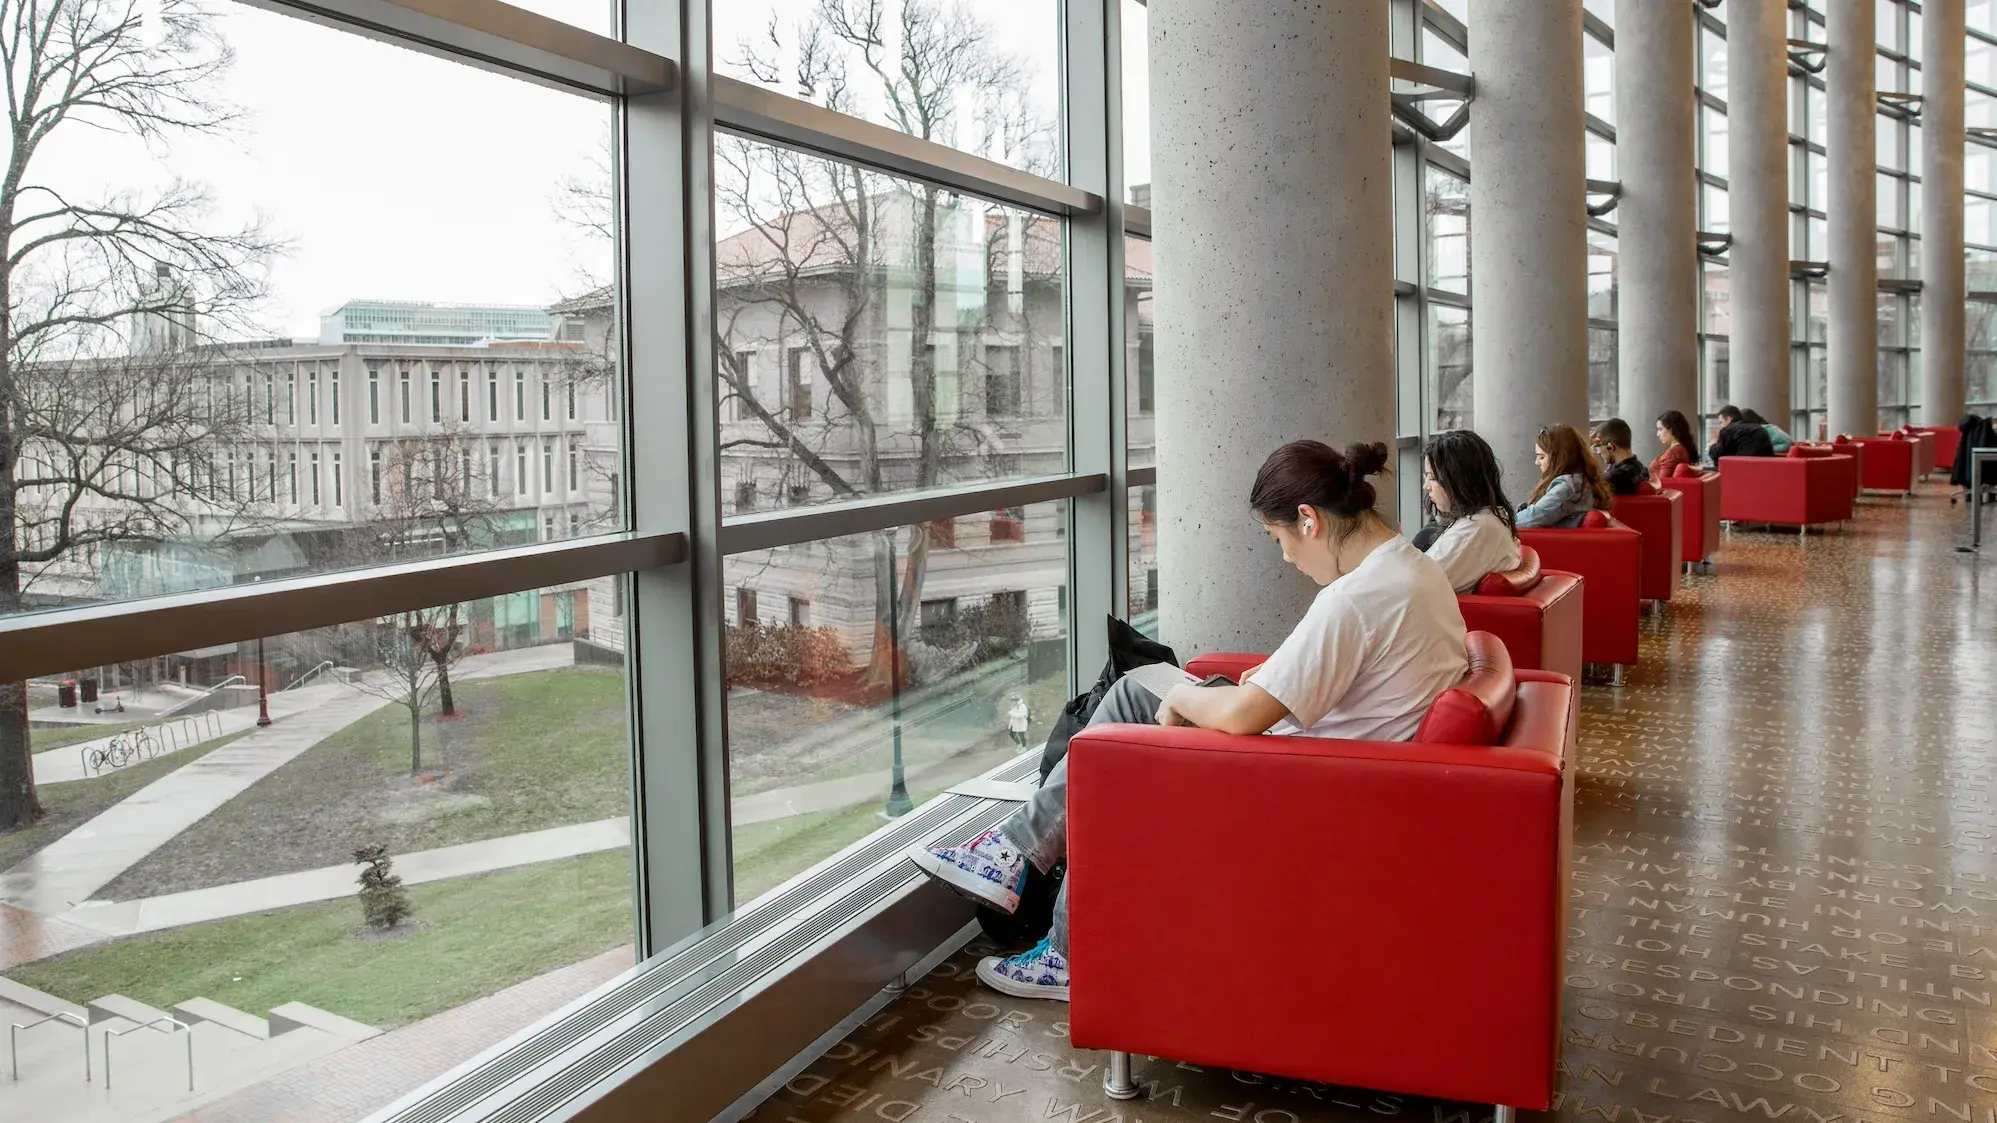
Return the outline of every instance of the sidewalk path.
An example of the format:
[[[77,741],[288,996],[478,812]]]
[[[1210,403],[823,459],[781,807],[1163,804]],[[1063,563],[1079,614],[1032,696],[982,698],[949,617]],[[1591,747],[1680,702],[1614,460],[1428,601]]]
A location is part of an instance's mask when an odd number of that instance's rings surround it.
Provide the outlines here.
[[[351,897],[357,892],[361,863],[333,866],[123,902],[87,901],[55,919],[111,936],[122,936],[315,902]],[[631,844],[628,817],[619,817],[393,856],[394,868],[406,884],[419,884],[627,847]]]
[[[169,755],[173,752],[254,728],[258,714],[255,706],[215,712],[215,725],[211,726],[207,714],[167,719],[146,727],[161,744],[159,755]],[[89,751],[105,749],[117,734],[33,754],[35,781],[38,786],[93,778],[116,771],[108,768],[98,772],[86,772],[83,761]],[[277,721],[315,707],[345,693],[338,685],[314,685],[297,691],[271,695],[269,701],[272,718]],[[183,729],[196,731],[191,735],[200,739],[180,744],[179,737]],[[174,730],[172,740],[162,731],[163,727]]]

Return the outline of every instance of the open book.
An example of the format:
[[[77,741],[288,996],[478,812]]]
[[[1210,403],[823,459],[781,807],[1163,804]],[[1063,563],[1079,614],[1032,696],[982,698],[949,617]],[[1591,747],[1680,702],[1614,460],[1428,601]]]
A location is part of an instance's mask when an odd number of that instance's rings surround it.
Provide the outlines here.
[[[1124,677],[1134,680],[1140,686],[1162,699],[1173,689],[1182,685],[1199,685],[1204,681],[1181,668],[1165,662],[1160,662],[1139,667],[1127,672]],[[1290,715],[1286,715],[1267,731],[1272,735],[1296,735],[1303,732],[1302,728]]]

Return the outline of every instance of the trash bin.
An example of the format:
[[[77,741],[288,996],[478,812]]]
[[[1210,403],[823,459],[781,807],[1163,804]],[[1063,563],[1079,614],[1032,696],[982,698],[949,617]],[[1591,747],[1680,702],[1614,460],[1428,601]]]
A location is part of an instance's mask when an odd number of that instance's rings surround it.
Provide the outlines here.
[[[78,707],[76,681],[72,679],[65,679],[60,682],[58,689],[59,708],[69,709]]]
[[[98,698],[98,684],[96,679],[86,678],[80,681],[80,702],[85,703],[95,703]]]

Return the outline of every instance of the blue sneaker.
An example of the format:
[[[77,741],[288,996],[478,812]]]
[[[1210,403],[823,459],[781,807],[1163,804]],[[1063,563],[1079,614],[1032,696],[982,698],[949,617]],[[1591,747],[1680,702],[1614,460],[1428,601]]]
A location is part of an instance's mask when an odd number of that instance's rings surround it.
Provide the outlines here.
[[[930,848],[914,847],[906,852],[909,859],[930,875],[968,898],[1010,914],[1017,910],[1028,861],[1024,853],[996,829],[991,829],[962,845]]]
[[[1044,999],[1064,1002],[1069,1001],[1070,974],[1065,957],[1051,948],[1048,939],[1044,938],[1031,949],[1011,958],[985,957],[977,966],[977,977],[985,985],[1010,996],[1033,999]]]

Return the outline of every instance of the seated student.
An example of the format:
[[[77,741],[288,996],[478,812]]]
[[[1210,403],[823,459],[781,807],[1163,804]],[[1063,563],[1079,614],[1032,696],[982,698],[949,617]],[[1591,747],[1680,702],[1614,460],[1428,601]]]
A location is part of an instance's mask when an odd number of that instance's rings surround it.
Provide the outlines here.
[[[1742,420],[1762,427],[1770,437],[1772,454],[1777,455],[1784,455],[1795,442],[1791,436],[1779,427],[1769,422],[1754,409],[1742,410]]]
[[[1772,440],[1761,424],[1746,421],[1741,410],[1733,405],[1725,405],[1717,413],[1724,425],[1709,450],[1707,459],[1716,465],[1720,458],[1726,456],[1775,456]]]
[[[1569,425],[1556,425],[1541,429],[1535,440],[1535,463],[1542,475],[1527,504],[1517,511],[1517,529],[1578,527],[1588,510],[1607,510],[1613,503],[1613,494],[1603,476],[1600,465],[1586,447],[1579,433]]]
[[[1415,543],[1440,565],[1457,594],[1472,593],[1486,574],[1516,569],[1521,562],[1512,506],[1501,489],[1499,468],[1489,444],[1471,430],[1452,430],[1435,435],[1424,451],[1423,474],[1424,490],[1440,517],[1442,529],[1429,544]]]
[[[1397,741],[1411,739],[1429,706],[1467,672],[1464,621],[1442,568],[1403,539],[1375,510],[1376,488],[1366,479],[1383,471],[1389,455],[1385,444],[1357,444],[1340,453],[1317,441],[1298,441],[1276,450],[1259,470],[1248,502],[1289,563],[1323,587],[1300,622],[1271,657],[1236,686],[1178,687],[1161,700],[1125,677],[1105,696],[1090,724],[1110,722],[1192,726],[1240,735],[1265,733],[1288,715],[1304,736]],[[1067,826],[1065,757],[1030,801],[996,827],[961,845],[910,850],[909,858],[936,879],[978,902],[1010,912],[1016,908],[1028,861],[1044,872],[1064,860]],[[1008,958],[988,957],[976,969],[981,982],[1008,995],[1067,1000],[1069,993],[1067,909],[1064,883],[1049,936],[1025,953]]]
[[[1695,463],[1695,443],[1689,422],[1682,412],[1668,409],[1656,419],[1656,434],[1663,450],[1649,465],[1649,474],[1654,481],[1668,478],[1678,465]]]
[[[1620,418],[1611,418],[1598,426],[1592,435],[1594,450],[1607,466],[1604,475],[1615,495],[1624,496],[1637,494],[1640,485],[1650,479],[1650,473],[1643,462],[1630,450],[1633,439],[1629,425]]]

